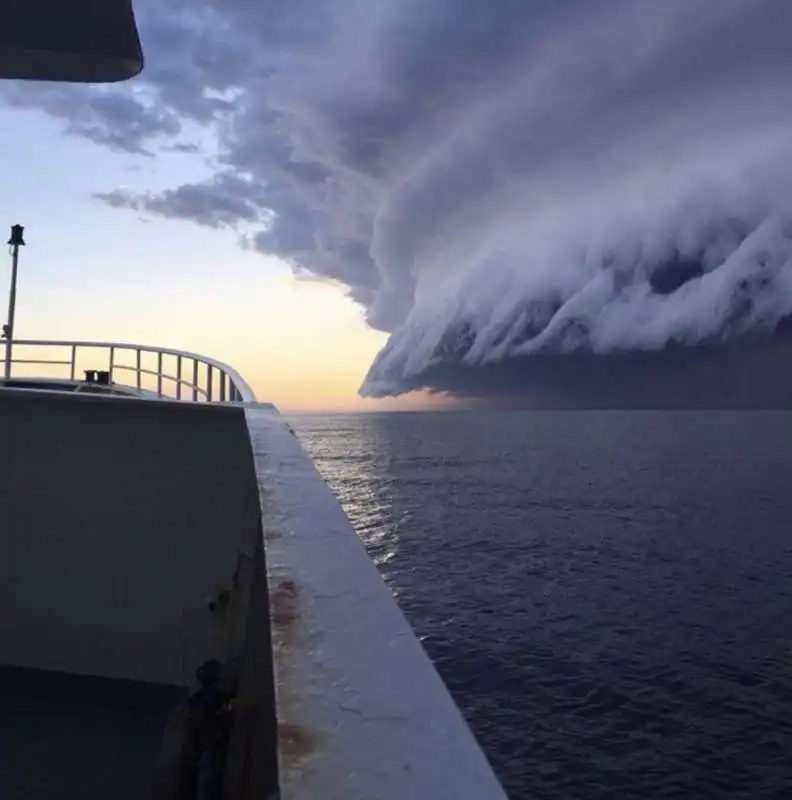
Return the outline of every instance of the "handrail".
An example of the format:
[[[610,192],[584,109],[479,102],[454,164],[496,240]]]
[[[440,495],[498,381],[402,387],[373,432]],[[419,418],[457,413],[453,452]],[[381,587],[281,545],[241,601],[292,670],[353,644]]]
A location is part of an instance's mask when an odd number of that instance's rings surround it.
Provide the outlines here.
[[[16,339],[11,342],[6,341],[6,348],[12,348],[10,379],[20,379],[24,377],[14,373],[14,365],[33,364],[68,368],[69,373],[67,378],[51,375],[53,379],[76,381],[76,364],[81,350],[106,350],[106,366],[92,364],[89,369],[108,372],[111,386],[115,383],[114,373],[123,371],[134,373],[135,384],[129,388],[143,391],[142,381],[143,375],[156,378],[156,390],[146,390],[147,395],[152,392],[159,397],[170,397],[171,399],[228,403],[256,403],[256,398],[252,389],[234,368],[218,360],[181,350],[119,342],[104,342],[56,340]],[[68,348],[70,352],[68,359],[14,358],[16,347],[25,348]],[[176,359],[175,375],[162,364],[164,355]],[[122,353],[134,354],[134,364],[118,363],[117,356]],[[157,367],[153,370],[147,363],[144,367],[142,356],[147,354],[156,356]],[[176,390],[172,395],[165,392],[164,383],[170,384]],[[186,369],[184,361],[192,364],[192,369]],[[200,373],[204,374],[206,380],[200,381]],[[219,379],[213,380],[216,372]]]

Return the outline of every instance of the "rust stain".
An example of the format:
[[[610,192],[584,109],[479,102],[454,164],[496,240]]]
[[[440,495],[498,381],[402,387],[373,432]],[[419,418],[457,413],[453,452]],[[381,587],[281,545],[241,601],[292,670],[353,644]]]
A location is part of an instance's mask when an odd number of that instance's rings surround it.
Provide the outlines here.
[[[280,718],[291,716],[291,711],[297,711],[302,705],[301,695],[290,660],[301,616],[299,587],[293,579],[284,578],[276,582],[270,594],[270,609],[274,642],[275,668],[277,688],[277,713]],[[279,721],[277,729],[281,765],[286,771],[285,780],[294,780],[307,761],[318,754],[320,738],[316,731],[295,722]]]
[[[271,616],[276,633],[288,641],[293,637],[299,616],[299,596],[295,582],[291,580],[282,580],[275,588],[270,595],[271,611]]]
[[[316,752],[318,745],[318,735],[309,729],[294,723],[283,722],[278,724],[278,737],[281,755],[286,759],[293,762],[301,762]]]

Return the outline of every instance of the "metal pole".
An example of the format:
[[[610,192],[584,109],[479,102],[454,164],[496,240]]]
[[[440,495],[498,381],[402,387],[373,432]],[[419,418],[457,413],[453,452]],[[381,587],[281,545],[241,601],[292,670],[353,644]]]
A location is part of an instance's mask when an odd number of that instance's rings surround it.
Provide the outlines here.
[[[11,230],[11,236],[7,243],[11,246],[12,262],[11,284],[9,295],[9,306],[7,322],[3,329],[3,335],[6,340],[5,365],[5,379],[8,380],[11,376],[12,348],[14,336],[14,324],[16,300],[18,267],[19,247],[25,244],[23,237],[24,227],[20,225],[12,225]]]

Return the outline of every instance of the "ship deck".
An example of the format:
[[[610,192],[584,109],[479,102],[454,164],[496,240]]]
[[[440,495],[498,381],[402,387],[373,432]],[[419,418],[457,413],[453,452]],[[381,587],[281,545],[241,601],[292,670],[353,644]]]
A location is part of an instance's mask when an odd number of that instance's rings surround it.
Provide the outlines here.
[[[260,504],[243,408],[204,403],[181,403],[66,391],[38,391],[19,387],[0,389],[2,448],[0,455],[0,598],[5,612],[0,617],[0,797],[9,799],[178,797],[175,793],[154,794],[168,716],[196,685],[194,672],[205,660],[224,655],[207,601],[222,587],[231,585],[240,558],[252,554],[260,535]]]
[[[118,343],[16,341],[12,367],[51,370],[51,377],[13,373],[0,382],[0,752],[0,798],[38,800],[250,798],[292,800],[370,798],[381,800],[504,800],[503,792],[443,683],[339,505],[288,425],[271,405],[258,402],[246,382],[228,365],[186,352]],[[110,385],[74,380],[82,369],[103,368]],[[222,679],[215,685],[208,679],[216,667]]]
[[[157,763],[166,719],[170,710],[184,699],[184,688],[0,666],[0,796],[6,800],[81,800],[85,798],[114,798],[118,800],[137,800],[152,796],[152,767]]]

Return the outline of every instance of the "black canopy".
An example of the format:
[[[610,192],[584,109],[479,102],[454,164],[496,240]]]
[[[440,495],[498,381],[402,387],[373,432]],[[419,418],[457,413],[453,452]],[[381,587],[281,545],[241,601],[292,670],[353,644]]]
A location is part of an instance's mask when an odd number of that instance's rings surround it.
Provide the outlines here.
[[[97,83],[115,82],[128,79],[139,73],[143,66],[143,57],[133,12],[131,0],[0,0],[0,78]]]

